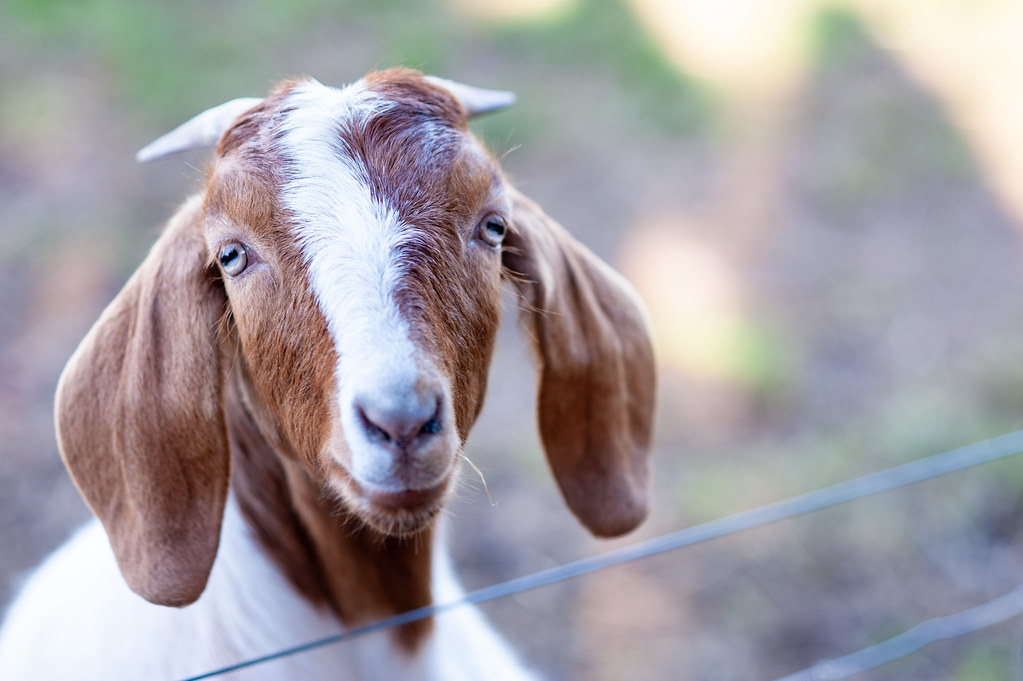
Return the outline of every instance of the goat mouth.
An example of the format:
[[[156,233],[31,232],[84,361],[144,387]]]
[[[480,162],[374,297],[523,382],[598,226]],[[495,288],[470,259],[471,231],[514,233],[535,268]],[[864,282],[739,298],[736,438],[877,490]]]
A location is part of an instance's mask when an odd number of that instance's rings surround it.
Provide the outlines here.
[[[400,537],[412,536],[427,528],[440,511],[449,496],[449,485],[443,483],[432,488],[391,491],[369,489],[352,480],[349,490],[357,501],[358,515],[372,528],[386,535]]]
[[[366,496],[367,500],[374,506],[397,510],[406,509],[414,509],[433,504],[442,495],[443,491],[440,487],[417,490],[411,489],[393,492],[371,490]]]

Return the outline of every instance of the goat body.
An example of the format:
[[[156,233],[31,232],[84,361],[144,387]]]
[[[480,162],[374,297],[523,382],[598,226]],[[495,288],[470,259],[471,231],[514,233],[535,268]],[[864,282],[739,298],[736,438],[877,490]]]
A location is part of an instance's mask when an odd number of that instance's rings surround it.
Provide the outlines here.
[[[217,141],[206,189],[181,207],[138,270],[79,346],[60,380],[56,408],[60,454],[97,518],[48,559],[14,602],[0,635],[0,679],[171,679],[194,675],[460,595],[442,545],[438,517],[458,481],[460,449],[481,408],[499,314],[502,279],[510,279],[520,296],[539,362],[539,427],[549,463],[569,508],[595,535],[612,536],[631,530],[645,515],[655,369],[641,306],[627,284],[512,187],[466,126],[467,117],[511,103],[508,94],[482,90],[399,69],[374,73],[341,90],[309,80],[283,82],[267,99],[236,100],[201,115],[139,153],[144,158]],[[533,679],[473,608],[463,610],[238,672],[230,678],[410,680]]]

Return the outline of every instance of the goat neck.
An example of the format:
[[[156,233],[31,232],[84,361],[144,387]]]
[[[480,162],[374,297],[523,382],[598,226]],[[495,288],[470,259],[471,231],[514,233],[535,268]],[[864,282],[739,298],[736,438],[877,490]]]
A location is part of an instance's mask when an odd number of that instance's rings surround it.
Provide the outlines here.
[[[385,536],[363,523],[322,490],[322,484],[314,480],[305,469],[273,448],[262,434],[235,381],[226,395],[232,458],[232,486],[235,498],[254,535],[289,581],[309,602],[332,609],[347,627],[359,627],[385,617],[428,605],[431,601],[431,528],[425,528],[413,537],[405,538]],[[397,641],[411,652],[426,639],[433,621],[423,620],[397,629]]]

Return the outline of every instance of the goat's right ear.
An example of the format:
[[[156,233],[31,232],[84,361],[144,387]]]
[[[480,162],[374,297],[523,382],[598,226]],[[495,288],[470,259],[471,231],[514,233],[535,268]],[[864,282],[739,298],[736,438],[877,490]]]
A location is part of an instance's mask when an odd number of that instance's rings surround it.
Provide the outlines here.
[[[222,287],[210,275],[199,221],[200,203],[194,199],[170,224],[137,271],[97,321],[70,360],[61,377],[56,400],[57,435],[62,457],[83,497],[105,527],[121,571],[130,587],[150,602],[181,607],[195,601],[203,591],[216,554],[229,477],[228,439],[222,409],[222,382],[218,332],[226,301]]]
[[[654,357],[641,300],[623,278],[572,237],[528,198],[509,187],[511,217],[502,260],[522,300],[523,316],[530,327],[540,368],[538,411],[541,438],[551,468],[570,510],[597,536],[614,536],[632,530],[647,514],[648,460],[652,434],[656,377]]]

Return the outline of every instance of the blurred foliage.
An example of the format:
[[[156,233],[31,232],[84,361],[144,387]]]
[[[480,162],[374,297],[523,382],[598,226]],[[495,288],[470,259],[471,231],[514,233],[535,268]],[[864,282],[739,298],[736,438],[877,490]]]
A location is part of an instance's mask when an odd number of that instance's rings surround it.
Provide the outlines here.
[[[762,324],[758,325],[752,322],[748,322],[735,328],[728,338],[728,347],[723,350],[730,360],[729,372],[732,378],[749,390],[752,398],[759,400],[766,404],[782,399],[791,386],[793,375],[792,358],[789,354],[789,349],[773,330]]]
[[[712,87],[688,77],[667,61],[662,49],[640,25],[622,0],[580,0],[569,5],[568,11],[556,13],[543,22],[504,26],[496,31],[496,36],[537,63],[556,62],[564,66],[597,66],[613,75],[615,81],[622,85],[626,96],[635,98],[632,106],[647,113],[651,121],[661,126],[661,133],[706,133],[715,119],[717,104]]]
[[[266,90],[266,81],[306,73],[299,64],[292,73],[279,71],[286,58],[266,63],[267,54],[287,54],[314,40],[328,39],[332,26],[344,26],[344,33],[359,32],[372,41],[376,63],[350,65],[352,79],[373,66],[404,65],[439,74],[447,73],[467,37],[488,39],[494,51],[519,53],[538,66],[549,60],[604,70],[635,99],[634,107],[648,111],[652,122],[674,132],[702,130],[711,123],[714,106],[710,89],[687,78],[665,60],[663,53],[621,0],[588,0],[572,4],[571,10],[543,20],[491,27],[474,24],[440,2],[349,0],[340,3],[327,0],[256,0],[249,2],[234,0],[165,2],[146,0],[126,4],[115,0],[9,0],[0,10],[9,27],[7,32],[27,46],[45,44],[52,60],[55,52],[70,60],[96,58],[117,84],[122,96],[145,109],[148,116],[180,117],[195,108],[194,102],[182,103],[182,99],[211,100]]]
[[[953,681],[1000,681],[1015,677],[1010,664],[1010,660],[1017,659],[1017,655],[1001,646],[980,643],[972,646],[959,662],[952,677]]]
[[[839,68],[861,57],[869,48],[872,42],[861,18],[848,7],[837,4],[825,4],[818,8],[811,17],[807,27],[807,41],[813,63],[819,68]]]
[[[831,93],[834,105],[850,107],[860,123],[853,132],[856,137],[843,139],[845,153],[826,159],[833,163],[821,168],[816,177],[821,184],[818,192],[828,203],[828,207],[843,212],[895,199],[923,181],[936,183],[966,182],[976,177],[980,169],[963,136],[946,117],[921,110],[920,101],[905,98],[900,91],[861,85],[855,73],[883,70],[888,55],[878,50],[862,19],[849,8],[838,5],[824,5],[814,15],[810,25],[810,51],[817,79],[851,83],[850,90]]]

